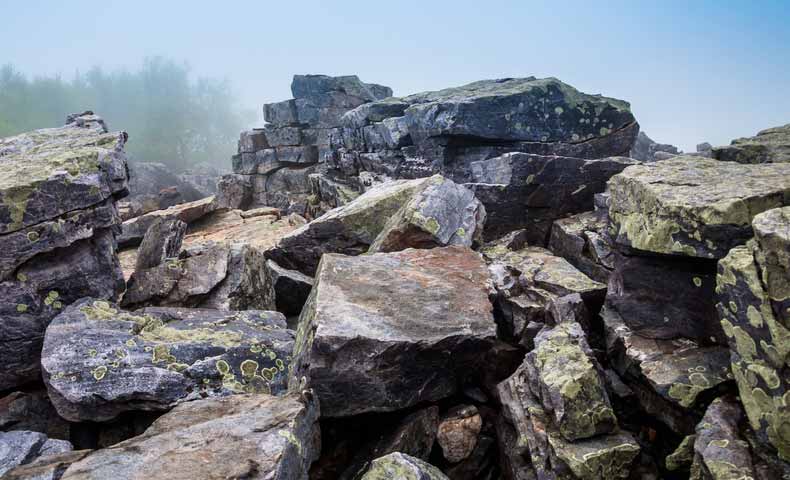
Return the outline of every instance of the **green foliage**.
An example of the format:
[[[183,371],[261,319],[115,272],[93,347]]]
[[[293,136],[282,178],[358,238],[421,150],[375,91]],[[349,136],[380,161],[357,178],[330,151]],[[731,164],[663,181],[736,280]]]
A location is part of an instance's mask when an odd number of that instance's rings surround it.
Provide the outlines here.
[[[91,109],[103,117],[111,130],[126,130],[131,138],[126,148],[134,161],[164,163],[179,172],[199,163],[208,163],[222,167],[229,165],[230,157],[235,151],[238,135],[254,118],[252,112],[239,110],[228,82],[202,78],[192,81],[188,67],[160,57],[145,59],[139,71],[134,72],[123,70],[107,72],[96,66],[84,74],[77,73],[69,82],[59,76],[27,78],[9,65],[0,67],[0,138],[26,131],[63,125],[67,114]]]

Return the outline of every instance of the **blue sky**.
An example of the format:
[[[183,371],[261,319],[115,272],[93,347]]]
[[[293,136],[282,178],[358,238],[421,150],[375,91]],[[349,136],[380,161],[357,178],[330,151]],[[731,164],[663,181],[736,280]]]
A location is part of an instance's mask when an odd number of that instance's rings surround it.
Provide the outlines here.
[[[290,98],[290,79],[294,73],[358,74],[362,80],[390,85],[398,95],[459,85],[479,79],[524,76],[554,76],[588,93],[600,93],[629,101],[642,129],[657,141],[673,143],[688,151],[703,140],[719,145],[771,126],[790,123],[790,1],[544,1],[401,0],[396,2],[352,1],[147,1],[0,1],[0,64],[12,63],[21,71],[32,75],[60,73],[67,77],[92,66],[137,68],[145,56],[161,55],[188,62],[196,74],[230,79],[243,105],[259,110],[262,103]]]

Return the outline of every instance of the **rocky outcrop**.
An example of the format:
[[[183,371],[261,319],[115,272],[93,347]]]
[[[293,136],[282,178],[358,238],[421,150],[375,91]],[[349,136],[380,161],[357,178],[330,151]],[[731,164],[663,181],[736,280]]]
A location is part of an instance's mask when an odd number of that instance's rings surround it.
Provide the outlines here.
[[[7,389],[36,379],[39,371],[39,357],[44,331],[50,320],[66,305],[84,296],[115,299],[124,286],[116,254],[113,227],[120,222],[115,205],[115,200],[127,193],[126,157],[123,149],[127,136],[124,132],[108,133],[103,121],[91,112],[70,116],[65,127],[39,130],[0,140],[0,168],[3,172],[0,184],[0,296],[0,359],[4,366],[0,379],[0,389]]]
[[[304,397],[294,394],[281,397],[265,395],[239,395],[188,402],[180,405],[154,422],[143,434],[109,448],[98,450],[71,464],[62,475],[61,480],[123,478],[233,478],[298,480],[307,478],[308,467],[318,455],[320,438],[317,407],[308,392]]]
[[[4,474],[15,467],[33,462],[39,458],[71,451],[73,447],[68,441],[48,439],[46,435],[38,432],[24,431],[11,431],[9,432],[0,432],[0,475],[5,478]]]
[[[199,189],[190,183],[183,180],[166,166],[160,163],[129,162],[129,195],[119,205],[121,217],[124,221],[153,211],[165,209],[183,203],[193,202],[213,194],[206,194],[204,189]]]
[[[421,460],[402,453],[392,453],[383,457],[374,460],[362,476],[360,480],[394,480],[403,479],[426,480],[450,480],[439,469]]]
[[[482,224],[485,218],[485,210],[471,191],[441,176],[437,175],[428,178],[387,182],[372,189],[346,205],[330,211],[281,239],[275,248],[265,254],[282,266],[310,275],[314,274],[322,255],[329,253],[340,253],[348,255],[358,255],[366,252],[395,251],[407,248],[428,248],[450,245],[473,246],[481,237]]]
[[[644,132],[640,131],[630,152],[629,157],[644,162],[652,162],[664,159],[661,155],[657,155],[659,152],[673,156],[679,155],[681,153],[676,146],[668,144],[660,144],[654,141]]]
[[[712,148],[712,154],[713,158],[724,161],[729,161],[747,164],[774,163],[790,163],[790,124],[767,129],[759,132],[753,137],[734,139],[729,146],[723,146]]]
[[[122,224],[122,232],[118,240],[119,245],[122,247],[136,246],[140,244],[149,228],[156,222],[164,220],[180,220],[188,225],[194,222],[217,209],[217,203],[213,197],[207,197],[197,201],[186,203],[160,210],[153,211],[127,220]]]
[[[323,256],[310,297],[301,314],[293,356],[295,364],[289,379],[292,389],[306,382],[314,388],[321,403],[322,415],[334,417],[402,409],[421,402],[438,400],[452,395],[462,385],[472,382],[486,370],[495,370],[495,365],[482,366],[481,361],[494,344],[495,326],[488,297],[488,273],[480,256],[465,247],[456,246],[427,250],[407,250],[395,253],[380,253],[357,257],[328,254]]]
[[[69,307],[53,321],[47,330],[42,357],[43,374],[50,396],[60,416],[73,421],[106,421],[127,410],[166,410],[183,401],[235,393],[282,393],[286,387],[286,379],[294,338],[293,332],[285,329],[285,319],[280,313],[259,311],[227,312],[208,310],[152,308],[133,313],[123,311],[106,301],[84,299]]]
[[[608,219],[603,211],[590,211],[571,216],[555,221],[552,226],[548,245],[548,249],[558,256],[562,257],[593,280],[606,284],[613,268],[613,256],[612,249],[607,239]]]

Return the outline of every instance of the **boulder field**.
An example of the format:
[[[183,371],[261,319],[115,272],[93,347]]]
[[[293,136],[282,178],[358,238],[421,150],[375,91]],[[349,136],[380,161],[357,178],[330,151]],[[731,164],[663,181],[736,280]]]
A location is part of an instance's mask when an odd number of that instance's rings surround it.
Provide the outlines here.
[[[790,171],[787,126],[772,128],[720,148],[703,144],[691,155],[646,137],[625,101],[581,92],[556,78],[508,78],[398,97],[390,89],[352,76],[295,75],[290,100],[264,105],[265,126],[241,133],[231,172],[211,182],[211,174],[167,172],[160,164],[127,164],[124,132],[112,133],[93,111],[69,116],[65,125],[0,139],[0,394],[0,479],[31,479],[602,480],[623,479],[762,480],[790,478]]]

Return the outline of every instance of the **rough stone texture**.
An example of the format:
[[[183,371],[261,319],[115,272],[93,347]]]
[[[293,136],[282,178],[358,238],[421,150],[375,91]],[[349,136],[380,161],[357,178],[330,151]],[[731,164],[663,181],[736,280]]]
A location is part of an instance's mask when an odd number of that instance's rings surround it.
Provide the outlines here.
[[[527,354],[522,372],[526,377],[533,395],[539,400],[547,413],[553,415],[555,424],[564,438],[570,442],[612,432],[616,429],[617,421],[604,386],[600,368],[585,340],[585,335],[578,323],[568,322],[559,324],[552,328],[541,331],[534,340],[535,348]]]
[[[148,229],[138,250],[136,265],[135,269],[140,271],[162,264],[167,259],[179,256],[184,235],[186,232],[187,224],[175,218],[168,219],[160,218]]]
[[[788,362],[790,358],[790,300],[787,271],[790,263],[790,207],[765,212],[754,218],[756,238],[744,246],[736,247],[720,262],[717,280],[718,306],[722,326],[727,336],[731,352],[732,369],[749,422],[760,442],[771,445],[785,461],[790,461],[790,408],[786,401],[790,393]]]
[[[267,260],[266,265],[266,277],[268,284],[273,291],[274,295],[276,310],[290,317],[299,315],[309,296],[313,283],[313,279],[297,271],[284,269],[271,260]]]
[[[576,294],[580,296],[579,315],[578,322],[589,323],[590,313],[595,314],[600,309],[606,290],[605,285],[592,280],[563,259],[540,247],[523,246],[518,241],[509,246],[508,242],[520,234],[516,233],[482,247],[481,252],[490,264],[489,266],[497,293],[495,304],[501,336],[512,340],[524,342],[533,326],[539,330],[538,324],[543,324],[550,320],[552,303],[565,296]]]
[[[729,370],[729,351],[723,346],[701,346],[688,339],[663,340],[641,337],[630,330],[618,313],[604,307],[603,316],[605,325],[608,359],[621,378],[634,392],[642,408],[681,436],[691,434],[709,402],[716,396],[730,387],[732,376]]]
[[[263,394],[255,395],[240,395],[202,400],[181,404],[154,422],[143,434],[109,448],[90,453],[85,458],[70,465],[63,475],[62,480],[83,480],[117,478],[165,478],[173,480],[193,480],[199,478],[228,478],[302,480],[306,478],[310,464],[317,458],[320,445],[317,405],[308,399],[309,391],[303,398],[293,395],[275,397]]]
[[[200,189],[176,175],[166,165],[159,163],[129,162],[129,194],[119,206],[123,220],[125,220],[157,210],[165,209],[178,204],[195,201],[210,195],[205,193]]]
[[[640,447],[629,433],[621,431],[568,443],[555,425],[551,414],[545,411],[532,394],[522,369],[515,374],[499,385],[498,390],[505,420],[515,431],[515,441],[506,444],[510,449],[508,456],[512,458],[520,457],[531,459],[532,467],[523,465],[517,473],[528,479],[533,467],[539,479],[574,479],[629,478],[632,466],[640,451]]]
[[[155,223],[161,219],[178,219],[188,225],[211,212],[217,209],[217,203],[213,197],[208,197],[196,201],[182,204],[168,208],[164,210],[157,210],[125,221],[122,226],[122,233],[118,239],[118,242],[121,247],[134,246],[140,244],[149,228]]]
[[[441,447],[445,459],[452,463],[456,463],[469,457],[477,445],[483,421],[476,407],[472,405],[462,405],[452,409],[446,414],[438,425],[437,434],[437,441]]]
[[[565,259],[593,280],[606,284],[614,267],[612,249],[605,232],[608,224],[605,214],[599,211],[591,211],[578,214],[555,221],[551,230],[548,249],[556,255]]]
[[[74,421],[107,421],[128,410],[165,410],[180,402],[208,396],[262,392],[278,394],[285,390],[287,372],[294,339],[293,332],[285,329],[285,319],[280,313],[256,311],[236,312],[159,308],[148,308],[135,313],[124,312],[109,302],[85,299],[74,304],[53,320],[47,331],[42,356],[43,375],[52,401],[61,417]]]
[[[450,480],[439,469],[421,460],[402,453],[392,453],[373,461],[364,474],[359,478],[362,480],[399,480],[403,479],[424,480]]]
[[[661,159],[659,153],[669,154],[673,156],[680,154],[677,147],[669,144],[659,144],[654,141],[642,131],[640,131],[632,148],[629,156],[634,159],[646,162],[653,162]]]
[[[398,251],[407,248],[431,248],[440,246],[455,245],[471,246],[481,242],[486,214],[485,209],[470,190],[438,175],[430,178],[426,186],[413,194],[412,198],[389,219],[370,247],[369,252],[381,252]]]
[[[729,146],[716,147],[712,149],[713,158],[724,161],[730,161],[747,164],[770,163],[790,163],[790,124],[771,128],[759,132],[753,137],[734,139]]]
[[[427,250],[407,250],[395,253],[382,253],[356,257],[327,254],[322,259],[310,297],[301,314],[293,356],[295,363],[289,379],[289,388],[297,388],[305,382],[314,388],[321,402],[323,415],[330,417],[347,416],[367,412],[398,410],[424,401],[439,400],[455,393],[459,387],[487,370],[496,370],[496,364],[479,364],[495,343],[495,326],[488,297],[488,273],[479,255],[467,248],[454,246]]]
[[[0,399],[0,431],[17,430],[24,430],[45,433],[49,438],[68,439],[70,435],[70,423],[58,416],[44,389],[39,390],[13,392]]]
[[[60,480],[67,467],[75,462],[80,460],[90,453],[90,450],[80,450],[44,456],[30,463],[21,465],[7,472],[2,478],[5,480]]]
[[[609,181],[611,200],[609,211],[616,243],[647,252],[715,259],[724,257],[731,248],[748,240],[752,235],[751,222],[755,215],[770,209],[790,204],[790,165],[782,163],[773,164],[747,165],[702,158],[681,156],[657,163],[629,167]]]
[[[0,432],[0,476],[17,466],[30,463],[40,457],[67,452],[73,449],[72,445],[68,441],[62,440],[56,440],[48,439],[46,435],[38,432],[24,431],[12,431],[8,432]]]
[[[314,275],[322,255],[326,253],[339,253],[354,255],[365,253],[388,221],[426,181],[422,180],[402,181],[385,184],[373,189],[348,204],[331,211],[282,238],[277,245],[267,256],[286,268],[300,271],[308,275]]]
[[[529,242],[538,245],[545,245],[553,221],[569,215],[586,211],[592,207],[594,194],[604,192],[608,179],[636,162],[623,156],[594,160],[557,156],[549,156],[520,153],[507,153],[499,157],[471,162],[471,177],[466,185],[473,190],[485,207],[488,214],[485,230],[487,239],[495,237],[516,229],[525,228],[529,231]]]

